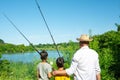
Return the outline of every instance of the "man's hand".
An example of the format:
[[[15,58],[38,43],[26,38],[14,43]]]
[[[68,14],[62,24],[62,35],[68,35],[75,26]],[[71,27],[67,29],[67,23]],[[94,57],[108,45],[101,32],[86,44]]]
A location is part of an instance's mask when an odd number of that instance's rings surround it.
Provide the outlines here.
[[[56,76],[58,72],[57,70],[56,70],[51,73],[55,76]]]
[[[97,80],[101,80],[101,76],[100,73],[96,75]]]

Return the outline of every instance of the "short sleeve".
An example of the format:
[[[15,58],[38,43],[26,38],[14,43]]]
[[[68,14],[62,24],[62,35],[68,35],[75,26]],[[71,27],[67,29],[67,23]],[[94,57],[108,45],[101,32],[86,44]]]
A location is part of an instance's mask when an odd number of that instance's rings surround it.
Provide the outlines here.
[[[48,64],[47,73],[52,72],[52,66]]]

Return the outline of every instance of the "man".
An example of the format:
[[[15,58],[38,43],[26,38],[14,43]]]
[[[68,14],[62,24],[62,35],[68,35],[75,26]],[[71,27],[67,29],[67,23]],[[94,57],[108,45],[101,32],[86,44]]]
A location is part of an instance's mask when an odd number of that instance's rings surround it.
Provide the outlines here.
[[[57,69],[57,71],[53,71],[53,75],[69,75],[69,76],[73,74],[74,74],[74,80],[101,80],[100,73],[100,69],[98,56],[97,52],[93,50],[88,47],[90,41],[92,41],[92,39],[90,39],[88,35],[84,34],[79,38],[76,39],[78,40],[80,45],[80,49],[74,54],[71,65],[68,69],[62,71],[58,71]]]

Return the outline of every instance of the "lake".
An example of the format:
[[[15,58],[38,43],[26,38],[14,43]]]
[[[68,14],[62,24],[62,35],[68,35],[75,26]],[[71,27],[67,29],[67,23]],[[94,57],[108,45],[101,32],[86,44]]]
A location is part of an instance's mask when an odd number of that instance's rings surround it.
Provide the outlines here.
[[[24,53],[16,53],[10,54],[12,53],[8,54],[2,54],[2,58],[0,59],[4,60],[4,59],[14,62],[22,62],[27,63],[28,62],[32,62],[36,60],[39,60],[40,59],[40,55],[36,52],[28,52]],[[57,51],[47,51],[48,53],[48,58],[56,58],[60,56],[58,54]],[[62,55],[61,52],[60,55]]]

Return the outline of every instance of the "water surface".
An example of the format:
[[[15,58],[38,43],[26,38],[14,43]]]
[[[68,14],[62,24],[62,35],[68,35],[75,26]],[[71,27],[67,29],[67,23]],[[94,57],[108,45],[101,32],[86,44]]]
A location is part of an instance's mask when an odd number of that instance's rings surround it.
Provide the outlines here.
[[[40,55],[36,52],[28,52],[24,53],[16,53],[10,54],[12,53],[8,54],[2,54],[2,58],[0,59],[6,59],[13,62],[32,62],[36,60],[39,60],[40,59]],[[59,57],[57,51],[47,51],[48,53],[48,58],[55,58]]]

